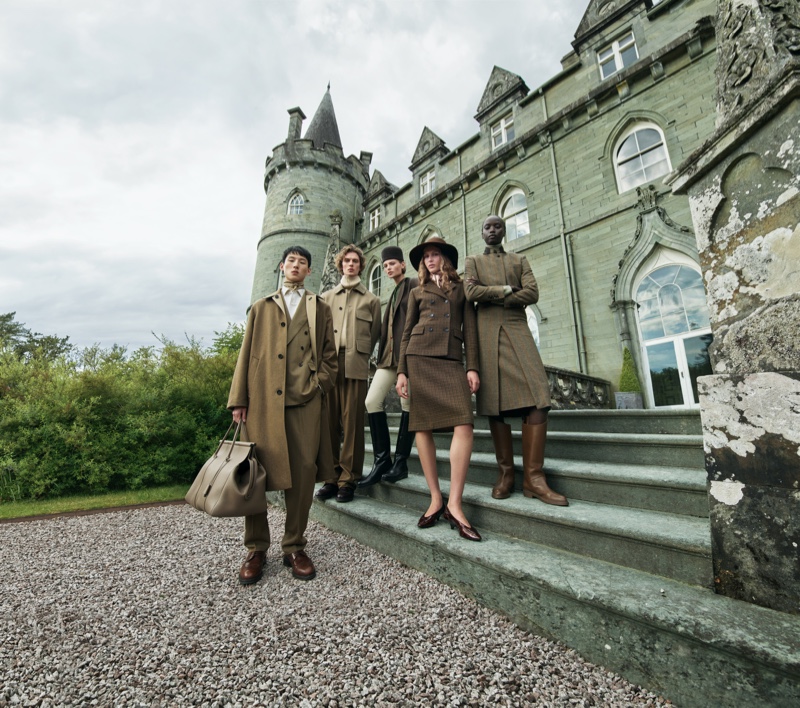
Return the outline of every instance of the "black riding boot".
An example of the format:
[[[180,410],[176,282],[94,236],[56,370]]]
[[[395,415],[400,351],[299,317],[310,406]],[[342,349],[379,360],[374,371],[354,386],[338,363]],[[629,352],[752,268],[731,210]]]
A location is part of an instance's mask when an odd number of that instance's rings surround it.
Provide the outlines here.
[[[385,473],[392,469],[392,462],[390,452],[390,439],[386,412],[382,412],[369,413],[368,418],[373,451],[374,462],[371,471],[356,484],[360,488],[367,487],[379,482]]]
[[[409,422],[409,413],[402,411],[394,461],[391,471],[383,475],[383,480],[389,482],[395,482],[407,478],[408,474],[407,462],[415,436],[415,432],[409,432],[408,428]]]

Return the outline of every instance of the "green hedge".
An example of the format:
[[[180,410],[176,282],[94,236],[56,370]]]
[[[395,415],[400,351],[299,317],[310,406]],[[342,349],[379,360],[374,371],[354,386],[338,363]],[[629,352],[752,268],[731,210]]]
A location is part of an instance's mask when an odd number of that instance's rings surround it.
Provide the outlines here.
[[[129,354],[118,346],[108,350],[93,348],[54,357],[31,355],[22,356],[9,345],[0,349],[0,500],[16,500],[139,489],[159,485],[189,483],[215,446],[231,419],[225,407],[243,328],[231,324],[208,351],[192,340],[187,346],[163,341],[161,349],[143,348]]]

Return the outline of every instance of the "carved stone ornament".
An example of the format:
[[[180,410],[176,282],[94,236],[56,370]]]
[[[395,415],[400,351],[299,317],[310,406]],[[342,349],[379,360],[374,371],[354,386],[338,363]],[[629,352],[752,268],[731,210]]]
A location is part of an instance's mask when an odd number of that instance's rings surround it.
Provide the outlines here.
[[[645,188],[639,187],[636,188],[637,200],[637,210],[641,212],[649,210],[656,207],[657,203],[657,190],[653,185],[649,185]]]
[[[779,73],[788,62],[796,61],[800,53],[800,4],[795,0],[720,0],[717,23],[718,28],[717,105],[721,121],[763,91],[771,77]]]

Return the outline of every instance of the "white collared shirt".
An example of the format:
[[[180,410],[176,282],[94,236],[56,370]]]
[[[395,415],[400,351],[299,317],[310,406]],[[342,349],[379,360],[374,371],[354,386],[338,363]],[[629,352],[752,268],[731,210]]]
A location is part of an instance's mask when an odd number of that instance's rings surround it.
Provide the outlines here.
[[[300,303],[302,297],[304,296],[305,290],[304,288],[299,288],[295,290],[285,287],[281,289],[288,309],[290,318],[293,318]]]

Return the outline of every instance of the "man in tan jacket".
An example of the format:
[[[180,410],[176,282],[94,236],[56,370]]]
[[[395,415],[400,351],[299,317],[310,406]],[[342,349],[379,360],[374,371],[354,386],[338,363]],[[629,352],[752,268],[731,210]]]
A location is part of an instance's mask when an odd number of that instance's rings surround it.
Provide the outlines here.
[[[364,429],[365,419],[365,406],[370,355],[379,339],[381,323],[380,300],[366,289],[359,277],[366,264],[363,252],[355,245],[347,245],[336,256],[336,267],[343,276],[339,285],[323,294],[323,299],[330,307],[333,317],[335,345],[338,353],[338,373],[333,391],[326,397],[335,472],[316,493],[317,499],[326,500],[335,496],[338,502],[352,502],[356,485],[363,473],[365,441]]]
[[[304,289],[304,280],[311,271],[311,254],[302,246],[292,246],[284,252],[280,265],[284,278],[283,286],[274,293],[255,302],[251,307],[227,403],[235,422],[245,421],[247,439],[256,443],[256,453],[267,473],[267,490],[284,490],[286,517],[282,546],[284,566],[291,567],[295,579],[311,580],[317,572],[305,551],[305,533],[316,479],[328,479],[332,469],[332,457],[324,398],[332,390],[337,371],[337,361],[330,308],[318,296]],[[244,585],[255,583],[262,577],[271,536],[266,513],[245,517],[244,543],[249,552],[239,572],[239,582]]]

